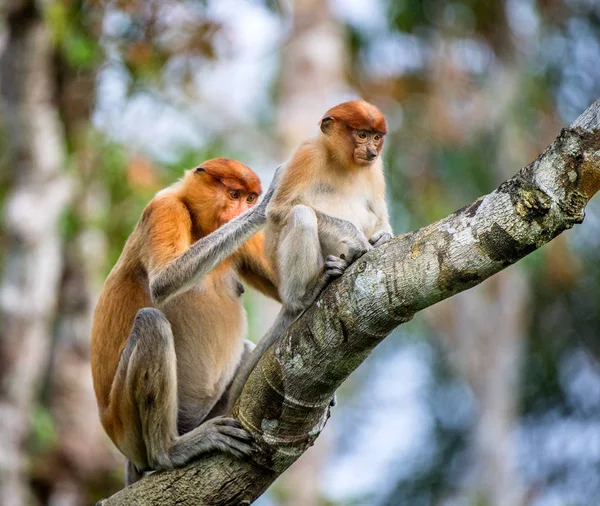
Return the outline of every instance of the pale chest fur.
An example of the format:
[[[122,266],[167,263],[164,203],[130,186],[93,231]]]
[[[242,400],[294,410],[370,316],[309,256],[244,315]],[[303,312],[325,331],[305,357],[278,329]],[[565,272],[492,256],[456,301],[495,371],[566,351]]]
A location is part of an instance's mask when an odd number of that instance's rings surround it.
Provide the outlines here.
[[[374,193],[372,181],[367,173],[363,174],[357,173],[344,178],[329,179],[325,178],[314,183],[311,189],[306,195],[306,204],[328,215],[352,222],[368,238],[376,232],[378,220],[374,204],[376,197]]]
[[[247,329],[246,316],[241,299],[242,286],[234,270],[229,268],[215,270],[204,278],[198,285],[170,300],[162,309],[172,325],[177,358],[178,384],[186,386],[184,391],[180,386],[179,395],[181,404],[198,402],[207,397],[211,398],[221,393],[232,378],[239,363],[243,349],[243,342]]]

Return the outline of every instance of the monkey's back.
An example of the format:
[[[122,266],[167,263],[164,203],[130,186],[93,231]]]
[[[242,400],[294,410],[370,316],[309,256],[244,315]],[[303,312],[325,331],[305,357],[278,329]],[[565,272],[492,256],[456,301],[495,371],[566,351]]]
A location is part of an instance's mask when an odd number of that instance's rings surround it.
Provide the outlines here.
[[[94,387],[101,412],[108,406],[111,387],[120,356],[131,331],[136,314],[139,309],[146,307],[151,307],[147,277],[142,265],[123,254],[109,275],[99,298],[95,311],[92,329],[91,346],[91,362]]]

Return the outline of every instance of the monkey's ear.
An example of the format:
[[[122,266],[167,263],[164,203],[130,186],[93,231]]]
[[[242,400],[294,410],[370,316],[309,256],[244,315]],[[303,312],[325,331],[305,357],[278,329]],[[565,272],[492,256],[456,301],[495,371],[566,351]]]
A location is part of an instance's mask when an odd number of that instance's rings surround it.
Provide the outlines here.
[[[320,124],[320,128],[323,133],[327,134],[330,132],[333,125],[334,118],[331,116],[327,116],[322,119]]]

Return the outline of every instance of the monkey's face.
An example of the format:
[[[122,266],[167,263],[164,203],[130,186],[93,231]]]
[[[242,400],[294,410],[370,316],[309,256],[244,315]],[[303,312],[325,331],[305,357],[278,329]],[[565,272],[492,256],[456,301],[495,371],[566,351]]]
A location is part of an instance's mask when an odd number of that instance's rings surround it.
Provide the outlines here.
[[[352,158],[354,163],[359,166],[369,166],[376,161],[383,147],[383,134],[379,132],[368,130],[352,130],[351,132],[353,149]]]
[[[238,216],[251,207],[255,205],[258,199],[258,192],[250,191],[240,186],[222,186],[217,197],[221,204],[221,211],[218,218],[219,226],[220,226]]]
[[[204,162],[186,175],[183,184],[189,201],[195,203],[197,208],[198,224],[204,234],[210,233],[255,205],[262,190],[259,177],[249,168],[236,160],[217,158]]]
[[[320,128],[324,137],[325,143],[334,159],[342,160],[346,164],[356,167],[369,167],[376,161],[380,154],[383,146],[383,138],[387,131],[387,126],[384,116],[378,108],[362,100],[356,100],[338,104],[327,111],[321,121]]]

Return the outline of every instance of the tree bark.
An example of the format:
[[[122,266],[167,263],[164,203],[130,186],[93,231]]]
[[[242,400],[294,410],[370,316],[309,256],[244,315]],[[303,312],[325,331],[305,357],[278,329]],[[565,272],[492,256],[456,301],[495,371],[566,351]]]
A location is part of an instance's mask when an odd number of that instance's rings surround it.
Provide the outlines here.
[[[154,474],[100,503],[106,506],[126,504],[231,505],[250,504],[293,462],[312,444],[323,428],[329,415],[329,402],[336,389],[344,380],[396,326],[411,319],[416,312],[482,282],[583,220],[586,203],[600,189],[600,103],[599,99],[567,129],[563,129],[553,144],[533,162],[492,192],[447,217],[417,231],[399,236],[356,261],[282,336],[264,355],[248,380],[233,413],[255,436],[260,448],[254,460],[239,460],[223,454],[207,455],[185,468]]]

